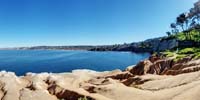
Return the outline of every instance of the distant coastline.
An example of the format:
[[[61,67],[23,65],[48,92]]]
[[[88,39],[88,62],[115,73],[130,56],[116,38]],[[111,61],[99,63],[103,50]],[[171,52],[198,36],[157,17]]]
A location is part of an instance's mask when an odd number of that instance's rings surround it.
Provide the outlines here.
[[[195,41],[191,40],[180,40],[177,38],[172,38],[165,36],[163,37],[156,38],[145,40],[145,41],[129,43],[120,44],[110,45],[96,45],[98,46],[89,45],[65,46],[40,46],[26,47],[22,47],[4,48],[0,48],[0,50],[77,50],[94,51],[102,51],[100,52],[109,51],[126,52],[144,53],[148,53],[152,54],[156,52],[160,52],[168,50],[176,49],[177,48],[192,47],[196,47],[200,46],[200,42]]]
[[[0,50],[88,50],[94,47],[95,46],[34,46],[30,47],[20,47],[6,48],[0,48]]]
[[[40,46],[24,47],[20,47],[4,48],[0,48],[0,50],[79,50],[96,51],[118,51],[139,52],[143,53],[144,52],[149,52],[147,53],[154,51],[153,48],[149,48],[148,45],[151,44],[152,41],[156,41],[160,39],[161,38],[153,38],[155,39],[150,39],[140,42],[136,42],[120,44],[108,45],[83,45],[67,46]],[[143,46],[144,42],[146,46]]]
[[[99,45],[95,46],[91,45],[86,45],[68,46],[40,46],[26,47],[22,47],[4,48],[0,48],[0,50],[79,50],[96,51],[126,51],[130,52],[143,53],[148,52],[146,53],[151,53],[159,51],[161,51],[174,48],[178,45],[175,44],[177,44],[175,39],[167,40],[165,40],[163,39],[167,37],[158,37],[160,38],[155,38],[146,40],[144,41],[138,42],[126,43],[122,44],[108,45]]]

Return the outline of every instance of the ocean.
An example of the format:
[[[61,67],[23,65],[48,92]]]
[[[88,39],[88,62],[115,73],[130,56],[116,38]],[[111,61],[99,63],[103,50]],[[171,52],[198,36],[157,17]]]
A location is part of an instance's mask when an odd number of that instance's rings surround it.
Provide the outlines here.
[[[98,71],[108,71],[118,69],[124,70],[128,66],[136,64],[141,60],[145,59],[145,58],[149,57],[150,54],[146,53],[142,53],[124,52],[103,52],[83,51],[76,51],[56,50],[0,50],[0,70],[3,71],[10,71],[14,72],[18,75],[23,75],[28,72],[38,73],[45,72],[59,73],[62,72],[71,72],[72,70],[79,69],[86,69]]]

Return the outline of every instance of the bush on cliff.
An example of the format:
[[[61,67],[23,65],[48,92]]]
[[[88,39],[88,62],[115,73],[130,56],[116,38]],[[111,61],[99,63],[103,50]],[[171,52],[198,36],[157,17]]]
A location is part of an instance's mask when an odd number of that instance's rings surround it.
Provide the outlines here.
[[[200,57],[200,52],[196,52],[198,53],[195,53],[194,59],[199,59]]]
[[[185,32],[181,32],[175,35],[176,38],[181,41],[189,41],[200,42],[200,32],[198,30],[194,29],[187,31],[188,35],[185,35]]]
[[[200,31],[196,29],[192,29],[187,31],[187,36],[186,34],[185,36],[186,32],[181,32],[174,34],[172,34],[166,37],[163,37],[162,40],[167,40],[176,39],[180,41],[189,41],[200,42]]]
[[[194,59],[199,59],[200,57],[200,48],[194,47],[192,48],[183,48],[177,51],[178,50],[167,50],[164,52],[161,53],[166,57],[175,57],[174,60],[175,61],[177,61],[184,58],[188,56],[192,57]]]
[[[162,53],[167,57],[173,57],[174,55],[174,53],[168,50]]]
[[[197,51],[196,50],[195,48],[183,48],[185,49],[181,49],[178,53],[179,54],[193,54]]]

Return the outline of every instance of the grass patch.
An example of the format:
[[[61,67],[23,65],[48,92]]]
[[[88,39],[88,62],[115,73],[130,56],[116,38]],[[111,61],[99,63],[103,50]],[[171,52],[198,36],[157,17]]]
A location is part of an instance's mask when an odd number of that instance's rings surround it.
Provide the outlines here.
[[[172,57],[176,56],[176,58],[174,58],[174,60],[175,62],[184,58],[188,56],[190,56],[194,59],[200,59],[200,48],[194,47],[192,48],[183,48],[177,51],[173,50],[167,50],[164,52],[161,53],[165,56],[163,57]]]
[[[183,48],[185,49],[181,49],[178,53],[179,54],[193,54],[198,50],[195,48]]]
[[[177,57],[173,60],[176,62],[186,57],[187,57],[187,55],[181,54],[182,55],[177,55]]]
[[[174,56],[174,52],[167,51],[162,53],[167,57],[173,57]]]
[[[194,47],[192,48],[184,48],[180,50],[179,50],[178,54],[194,54],[197,55],[195,54],[200,53],[200,48]]]
[[[193,58],[195,59],[199,59],[200,57],[200,52],[199,52],[195,53],[195,54]]]

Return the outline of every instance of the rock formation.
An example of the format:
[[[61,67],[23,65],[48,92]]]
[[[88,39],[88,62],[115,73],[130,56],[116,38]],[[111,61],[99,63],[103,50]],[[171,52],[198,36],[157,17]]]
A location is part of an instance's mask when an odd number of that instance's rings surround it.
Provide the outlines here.
[[[176,62],[169,58],[161,58],[155,56],[140,62],[132,68],[128,68],[128,69],[124,71],[118,70],[102,72],[98,72],[86,70],[76,70],[71,73],[44,73],[38,74],[28,73],[24,76],[17,76],[13,73],[4,71],[0,72],[0,99],[3,100],[77,100],[82,98],[86,98],[88,100],[152,100],[198,100],[200,93],[200,60],[193,60],[189,57],[180,60]]]
[[[177,61],[175,61],[171,58],[161,58],[163,59],[159,58],[151,57],[150,58],[140,62],[134,67],[131,69],[130,70],[131,73],[135,75],[143,75],[148,74],[165,75],[176,75],[184,73],[188,73],[192,72],[199,71],[200,60],[192,60],[192,58],[190,57],[186,57]]]

